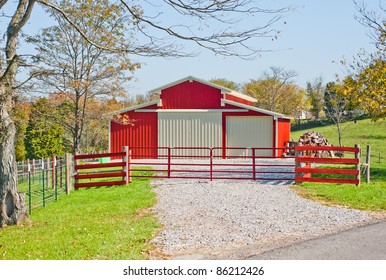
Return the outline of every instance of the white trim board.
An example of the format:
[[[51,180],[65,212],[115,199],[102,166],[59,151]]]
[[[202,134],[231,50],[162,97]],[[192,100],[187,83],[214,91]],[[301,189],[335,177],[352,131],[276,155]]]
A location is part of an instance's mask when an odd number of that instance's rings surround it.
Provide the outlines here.
[[[149,102],[129,107],[119,110],[110,113],[107,115],[114,115],[127,112],[146,107],[153,105],[157,105],[158,106],[162,105],[162,100],[159,99],[159,100]]]
[[[247,105],[240,103],[224,99],[221,99],[221,105],[224,106],[225,106],[225,104],[233,105],[233,106],[242,108],[253,111],[265,114],[271,116],[272,116],[276,119],[278,118],[289,119],[293,119],[290,117],[288,117],[282,114],[267,110],[252,106]]]

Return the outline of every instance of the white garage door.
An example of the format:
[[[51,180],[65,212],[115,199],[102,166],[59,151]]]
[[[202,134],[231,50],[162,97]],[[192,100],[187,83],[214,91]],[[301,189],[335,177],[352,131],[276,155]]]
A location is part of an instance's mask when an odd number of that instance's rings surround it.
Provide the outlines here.
[[[220,147],[222,139],[222,116],[221,112],[167,112],[158,112],[158,147]],[[191,150],[177,150],[173,151],[173,155],[209,155],[209,151],[189,149]]]
[[[226,147],[243,147],[266,148],[272,148],[273,140],[273,118],[268,116],[267,117],[245,116],[228,116],[226,119]],[[251,151],[241,150],[227,150],[227,156],[244,155],[251,155]],[[265,156],[272,156],[272,150],[256,150],[256,155]]]

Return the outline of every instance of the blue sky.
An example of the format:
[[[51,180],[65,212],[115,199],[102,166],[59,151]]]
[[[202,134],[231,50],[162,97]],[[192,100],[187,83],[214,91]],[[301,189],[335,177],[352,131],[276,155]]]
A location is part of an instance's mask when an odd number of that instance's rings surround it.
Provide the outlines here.
[[[145,93],[152,89],[189,75],[208,80],[214,78],[225,78],[240,83],[246,82],[250,79],[256,79],[271,66],[278,66],[288,70],[295,70],[298,75],[294,80],[300,87],[305,87],[307,81],[311,81],[321,75],[326,83],[335,80],[335,74],[344,75],[344,70],[338,62],[343,58],[351,59],[362,48],[370,51],[375,50],[365,28],[354,19],[354,15],[357,13],[352,0],[301,0],[285,1],[276,1],[286,5],[290,4],[298,7],[296,11],[285,18],[286,24],[282,26],[281,36],[278,40],[261,44],[267,48],[282,50],[263,54],[259,59],[248,61],[237,58],[227,58],[219,57],[207,52],[202,52],[198,57],[169,60],[159,58],[143,59],[144,65],[135,74],[134,80],[130,84],[129,90],[132,94]],[[367,0],[376,10],[379,0]]]
[[[343,69],[339,62],[343,58],[351,59],[362,48],[368,51],[373,51],[374,47],[371,43],[371,39],[367,36],[368,30],[355,20],[354,16],[357,12],[352,0],[271,0],[265,0],[260,3],[273,3],[276,7],[292,5],[297,7],[296,11],[288,15],[279,23],[278,27],[281,31],[281,36],[276,41],[256,39],[256,44],[262,48],[276,50],[272,52],[264,53],[258,59],[246,61],[236,57],[228,58],[217,56],[207,51],[202,51],[198,56],[191,58],[170,59],[156,58],[135,58],[142,63],[142,68],[136,71],[133,79],[128,86],[130,95],[143,94],[154,88],[190,75],[207,80],[214,78],[225,78],[240,83],[259,78],[261,74],[272,66],[277,66],[287,70],[294,70],[298,75],[294,80],[300,87],[305,87],[307,82],[321,76],[325,82],[334,81],[336,74],[344,75]],[[27,27],[27,32],[35,32],[41,27],[48,26],[50,18],[44,15],[41,10],[35,11]],[[378,9],[379,0],[363,0],[371,7]],[[31,52],[29,48],[22,48],[20,52],[25,53]],[[0,26],[4,26],[5,20],[0,18]],[[386,0],[380,0],[383,4]]]

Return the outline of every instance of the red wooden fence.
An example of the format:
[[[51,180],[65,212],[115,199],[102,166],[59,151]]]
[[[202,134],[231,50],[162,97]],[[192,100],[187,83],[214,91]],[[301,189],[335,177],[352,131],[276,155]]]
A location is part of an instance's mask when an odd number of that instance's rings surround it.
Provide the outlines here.
[[[219,179],[238,179],[269,180],[293,180],[288,175],[295,173],[295,181],[300,183],[303,182],[311,182],[349,184],[360,185],[360,151],[359,146],[353,147],[331,147],[297,146],[295,149],[296,154],[295,159],[295,170],[291,168],[292,164],[288,163],[281,164],[276,162],[271,165],[269,161],[262,163],[256,163],[256,159],[273,159],[282,157],[270,156],[257,156],[255,152],[265,149],[261,148],[228,148],[231,149],[241,149],[248,150],[251,155],[241,156],[230,156],[229,158],[243,159],[252,162],[243,162],[237,163],[225,162],[213,162],[217,158],[222,158],[222,154],[217,156],[215,152],[217,148],[194,147],[160,148],[166,151],[166,155],[159,155],[159,159],[164,159],[164,162],[148,161],[144,162],[138,161],[130,161],[129,152],[128,148],[124,146],[124,152],[106,153],[83,155],[77,155],[74,157],[75,161],[75,189],[86,187],[96,187],[101,186],[124,185],[130,183],[130,177],[174,178]],[[315,157],[305,156],[307,151],[338,151],[347,154],[353,153],[350,158]],[[172,151],[185,150],[199,149],[207,151],[207,155],[194,156],[180,155],[172,155]],[[159,166],[159,168],[154,170],[156,174],[150,175],[142,174],[130,175],[131,171],[149,171],[140,167],[144,165]],[[103,158],[115,158],[121,157],[122,161],[117,161],[106,163],[99,163],[93,162],[80,164],[78,161]],[[327,167],[312,167],[311,164],[336,165],[340,165],[355,166],[349,169]],[[312,174],[345,175],[351,176],[353,178],[341,178],[337,177],[333,178],[313,177]],[[259,170],[256,168],[289,168],[291,170]],[[198,158],[209,161],[204,163],[193,163],[190,158],[194,159]],[[270,174],[283,175],[285,176],[266,177],[257,176],[259,174]],[[185,159],[187,162],[172,162],[172,159],[179,159],[177,158]],[[188,169],[173,169],[172,166],[179,167],[188,165]],[[140,165],[134,170],[131,165]],[[158,172],[166,172],[166,175],[159,175]],[[184,176],[174,174],[183,172]],[[245,175],[237,176],[233,175],[238,173]],[[226,167],[230,169],[217,169],[222,167]],[[111,168],[121,168],[118,170],[111,170]],[[240,170],[235,168],[246,168],[246,170]],[[203,175],[191,175],[196,173],[200,173]],[[197,170],[192,167],[200,167]],[[226,174],[220,176],[220,172]],[[96,178],[98,181],[91,181]]]
[[[360,185],[360,149],[358,144],[354,147],[348,147],[326,146],[319,147],[315,146],[297,146],[295,149],[296,153],[295,160],[295,182],[314,182],[327,183],[350,184]],[[307,151],[311,152],[316,151],[327,151],[332,152],[337,151],[346,156],[348,152],[353,157],[347,158],[341,158],[323,157],[319,158],[301,155]],[[348,165],[346,166],[353,165],[351,169],[342,168],[338,167],[334,168],[328,167],[329,168],[321,167],[311,167],[312,162],[313,163],[329,165],[331,164]],[[347,175],[351,175],[352,178],[338,178],[340,177],[330,178],[312,177],[312,174]]]
[[[127,147],[124,147],[124,152],[104,153],[96,154],[76,155],[74,156],[75,164],[75,169],[76,175],[74,176],[75,182],[74,187],[75,189],[87,187],[112,186],[115,185],[124,185],[129,183],[129,153]],[[117,162],[99,163],[94,161],[89,163],[80,163],[81,160],[97,160],[101,158],[110,158],[112,157],[121,157],[122,161]],[[111,168],[119,168],[117,169],[111,170]],[[83,183],[78,181],[83,180]],[[84,180],[89,180],[85,183]],[[98,179],[95,181],[92,179]]]

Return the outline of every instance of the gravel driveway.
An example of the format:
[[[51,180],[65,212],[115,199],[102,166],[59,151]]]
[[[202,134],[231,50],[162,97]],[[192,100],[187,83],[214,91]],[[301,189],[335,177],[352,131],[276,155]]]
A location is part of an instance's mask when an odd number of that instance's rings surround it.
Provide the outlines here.
[[[158,196],[158,202],[154,210],[163,226],[159,234],[153,241],[162,251],[173,259],[242,259],[279,247],[308,239],[342,231],[369,222],[372,218],[368,213],[355,210],[324,206],[298,196],[290,187],[289,181],[259,181],[219,180],[215,181],[191,179],[166,179],[153,181],[154,190]]]

